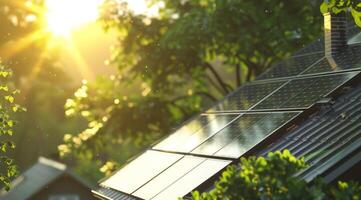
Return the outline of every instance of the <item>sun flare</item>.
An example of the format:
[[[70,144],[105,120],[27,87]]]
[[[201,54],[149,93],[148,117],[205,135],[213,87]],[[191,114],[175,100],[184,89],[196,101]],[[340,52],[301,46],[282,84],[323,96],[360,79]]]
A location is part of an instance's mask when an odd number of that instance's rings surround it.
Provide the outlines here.
[[[48,31],[57,36],[67,37],[70,36],[71,32],[76,29],[88,23],[96,21],[99,15],[98,8],[101,4],[103,0],[46,0],[46,6],[47,10],[45,16],[46,16],[47,26]]]

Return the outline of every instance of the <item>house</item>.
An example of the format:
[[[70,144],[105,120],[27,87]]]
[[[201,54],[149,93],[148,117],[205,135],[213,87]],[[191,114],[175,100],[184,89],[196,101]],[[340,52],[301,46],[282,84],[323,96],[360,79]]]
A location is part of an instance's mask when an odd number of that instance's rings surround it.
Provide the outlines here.
[[[95,199],[91,192],[92,186],[88,183],[72,172],[63,164],[40,156],[37,163],[35,164],[14,180],[11,184],[11,189],[9,192],[1,191],[0,196],[0,200],[90,200]]]
[[[170,200],[188,196],[192,190],[208,191],[220,174],[227,166],[238,162],[240,157],[254,155],[265,155],[271,151],[288,149],[297,157],[304,157],[309,166],[296,175],[309,182],[320,175],[328,184],[338,180],[350,180],[361,181],[361,92],[361,31],[352,23],[348,23],[345,12],[337,15],[328,13],[324,15],[325,35],[310,45],[296,52],[261,75],[255,80],[239,88],[210,109],[188,121],[179,129],[131,160],[115,173],[101,181],[98,189],[92,192],[100,199],[134,200],[139,199]]]

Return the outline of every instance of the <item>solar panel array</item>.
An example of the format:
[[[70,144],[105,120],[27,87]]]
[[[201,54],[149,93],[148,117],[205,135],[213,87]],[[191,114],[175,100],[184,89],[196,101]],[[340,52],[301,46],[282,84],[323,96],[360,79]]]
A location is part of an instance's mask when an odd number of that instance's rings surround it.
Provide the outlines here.
[[[278,130],[291,122],[303,111],[311,107],[320,99],[329,95],[359,74],[361,69],[361,57],[360,59],[361,46],[353,46],[332,59],[324,58],[323,41],[319,40],[282,62],[277,64],[254,81],[245,85],[229,95],[222,101],[197,117],[185,124],[179,129],[127,164],[112,176],[101,183],[102,187],[113,189],[137,198],[146,199],[174,199],[184,196],[221,171],[228,165],[238,159],[248,151]]]

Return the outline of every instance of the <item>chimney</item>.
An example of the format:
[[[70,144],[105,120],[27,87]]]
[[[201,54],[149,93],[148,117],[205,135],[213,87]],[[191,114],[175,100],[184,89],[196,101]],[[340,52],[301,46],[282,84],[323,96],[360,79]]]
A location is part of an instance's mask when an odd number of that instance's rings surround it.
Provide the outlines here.
[[[347,47],[346,31],[347,27],[346,13],[342,12],[337,14],[332,14],[334,13],[326,12],[328,13],[324,13],[324,20],[325,42],[325,56],[327,57],[331,57],[335,55]]]

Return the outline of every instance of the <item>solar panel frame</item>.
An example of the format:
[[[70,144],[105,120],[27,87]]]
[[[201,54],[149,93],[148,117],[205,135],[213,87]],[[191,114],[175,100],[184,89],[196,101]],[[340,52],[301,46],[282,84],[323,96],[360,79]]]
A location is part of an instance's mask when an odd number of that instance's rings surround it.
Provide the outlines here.
[[[225,97],[225,99],[206,111],[206,113],[214,113],[235,112],[240,112],[248,110],[270,94],[271,93],[283,86],[283,84],[287,83],[287,80],[280,80],[278,81],[274,81],[270,83],[254,82],[244,85]],[[250,105],[246,105],[246,103],[249,104]]]
[[[167,187],[172,184],[178,180],[183,176],[198,166],[206,160],[206,158],[199,157],[193,156],[184,156],[184,157],[162,172],[162,173],[155,177],[150,181],[134,192],[133,193],[134,196],[144,199],[151,199],[154,197]]]
[[[191,153],[199,155],[214,156],[228,158],[238,158],[242,155],[240,154],[230,156],[225,154],[222,155],[216,152],[218,152],[235,141],[238,141],[242,138],[247,140],[248,144],[239,145],[239,149],[243,149],[243,152],[247,152],[249,150],[254,146],[267,138],[273,133],[291,121],[302,112],[292,111],[294,112],[252,113],[247,113],[243,115],[238,118],[233,122],[226,127],[191,151]]]
[[[166,139],[162,141],[156,145],[151,148],[157,150],[165,151],[169,152],[188,153],[200,144],[206,140],[210,137],[226,127],[231,123],[242,115],[238,113],[236,114],[217,114],[219,115],[211,114],[211,115],[217,117],[201,129],[196,132],[189,134],[183,133],[187,135],[172,137],[171,134],[172,140],[168,140]]]
[[[259,144],[266,140],[272,135],[279,130],[288,124],[300,115],[303,112],[285,112],[283,113],[289,115],[287,118],[287,116],[277,124],[276,123],[274,127],[270,127],[263,129],[266,131],[262,132],[259,132],[255,135],[250,135],[250,137],[251,138],[247,138],[248,135],[243,134],[239,134],[237,138],[234,138],[234,140],[224,146],[216,151],[213,155],[221,157],[224,157],[238,159],[247,152],[249,151]],[[275,113],[269,115],[264,117],[265,118],[260,121],[265,121],[273,117]],[[250,142],[246,144],[243,142],[237,142],[242,139],[242,140],[245,139]],[[258,137],[256,141],[254,137]],[[250,139],[254,140],[253,141],[249,141],[249,140]],[[242,146],[239,145],[241,144]]]
[[[257,82],[259,80],[265,80],[279,78],[284,78],[296,76],[303,72],[304,71],[309,67],[314,65],[320,61],[325,57],[323,52],[317,52],[315,53],[306,55],[298,56],[291,56],[276,64],[260,75],[256,78]]]
[[[221,171],[230,164],[233,162],[228,160],[211,159],[207,159],[196,167],[184,175],[175,182],[170,185],[163,190],[152,199],[157,200],[162,200],[175,199],[179,197],[183,197],[213,176]],[[194,177],[198,177],[195,180]]]
[[[356,76],[360,72],[348,72],[346,73],[340,73],[315,76],[295,78],[291,80],[272,94],[267,97],[254,106],[251,110],[267,110],[290,109],[306,109],[310,107],[315,104],[317,100],[330,94],[338,88]],[[327,79],[333,79],[337,80],[338,77],[340,80],[332,85],[327,85]],[[301,95],[309,97],[312,96],[312,98],[306,99],[294,99],[299,96]],[[324,87],[325,92],[321,92],[321,90],[316,90],[314,89],[316,86],[320,88]],[[303,85],[297,84],[302,83]],[[313,84],[317,83],[317,85]]]
[[[163,171],[170,166],[183,157],[183,155],[179,154],[174,154],[170,153],[147,150],[142,154],[129,162],[110,176],[107,178],[101,181],[100,186],[113,189],[127,194],[131,194],[140,187]],[[155,159],[158,162],[151,162]],[[143,172],[147,169],[147,173]],[[128,180],[125,183],[124,179]],[[139,172],[144,171],[141,173]],[[128,177],[131,176],[132,178]]]

